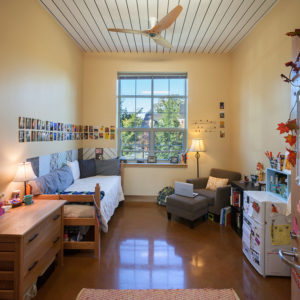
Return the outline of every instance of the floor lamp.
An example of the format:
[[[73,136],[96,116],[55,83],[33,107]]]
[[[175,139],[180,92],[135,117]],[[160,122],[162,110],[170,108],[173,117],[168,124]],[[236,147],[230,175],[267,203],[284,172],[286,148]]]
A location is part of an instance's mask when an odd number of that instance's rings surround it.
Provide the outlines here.
[[[199,163],[200,153],[198,152],[204,152],[206,151],[204,141],[203,139],[198,138],[196,139],[192,139],[192,144],[190,149],[189,152],[196,152],[195,156],[197,160],[197,178],[199,178]]]

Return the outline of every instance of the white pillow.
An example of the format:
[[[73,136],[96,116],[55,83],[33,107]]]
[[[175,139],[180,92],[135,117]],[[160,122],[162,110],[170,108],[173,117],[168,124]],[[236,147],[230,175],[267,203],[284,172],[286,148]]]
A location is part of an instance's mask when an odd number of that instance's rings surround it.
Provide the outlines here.
[[[76,160],[72,162],[67,161],[67,166],[69,166],[72,172],[73,177],[74,181],[80,178],[80,173],[79,164],[77,160]]]

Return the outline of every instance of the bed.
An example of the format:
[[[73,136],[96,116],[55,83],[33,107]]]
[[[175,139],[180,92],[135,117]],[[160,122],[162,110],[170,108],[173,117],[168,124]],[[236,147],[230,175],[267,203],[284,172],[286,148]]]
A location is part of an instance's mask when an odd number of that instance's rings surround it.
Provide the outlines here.
[[[80,178],[70,171],[68,166],[57,169],[43,176],[38,178],[34,181],[28,183],[27,188],[27,193],[34,194],[34,200],[52,199],[55,200],[66,200],[71,204],[64,207],[64,226],[92,226],[94,231],[94,241],[64,240],[64,249],[90,249],[94,250],[94,255],[99,258],[100,252],[100,231],[108,232],[108,223],[114,213],[120,202],[124,200],[124,195],[122,190],[123,176],[123,163],[119,165],[119,176],[115,175],[103,176],[105,175],[87,176]],[[42,194],[43,188],[41,188],[42,183],[49,182],[54,181],[57,186],[43,189],[47,192]],[[60,191],[54,193],[52,191]]]

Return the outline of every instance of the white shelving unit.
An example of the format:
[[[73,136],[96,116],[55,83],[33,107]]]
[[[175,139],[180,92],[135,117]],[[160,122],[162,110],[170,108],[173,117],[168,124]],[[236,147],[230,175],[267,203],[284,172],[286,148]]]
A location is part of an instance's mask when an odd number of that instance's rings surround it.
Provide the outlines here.
[[[287,201],[288,198],[291,191],[291,174],[286,172],[271,168],[267,168],[266,173],[266,191],[272,193],[272,194],[277,196],[286,201]]]

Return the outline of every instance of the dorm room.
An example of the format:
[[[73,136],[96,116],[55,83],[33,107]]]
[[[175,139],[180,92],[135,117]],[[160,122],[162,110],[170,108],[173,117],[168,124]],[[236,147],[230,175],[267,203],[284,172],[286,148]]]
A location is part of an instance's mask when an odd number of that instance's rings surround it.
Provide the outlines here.
[[[298,120],[300,111],[296,104],[299,96],[299,0],[217,0],[197,1],[129,0],[125,1],[85,0],[12,0],[0,2],[0,35],[1,39],[0,76],[0,299],[79,299],[103,297],[101,293],[121,295],[127,291],[137,297],[140,289],[153,296],[166,290],[166,299],[173,293],[183,297],[196,293],[200,297],[219,297],[223,293],[231,299],[297,299],[299,293],[299,259],[293,259],[292,247],[299,248],[298,227],[300,217],[297,209],[299,194]],[[260,217],[270,207],[257,196],[264,193],[277,197],[268,216]],[[174,189],[176,181],[197,195],[193,197]],[[18,174],[18,166],[27,162],[33,172]],[[267,274],[271,271],[278,272],[276,276]],[[262,220],[272,223],[265,227]],[[291,215],[287,216],[291,202]]]

